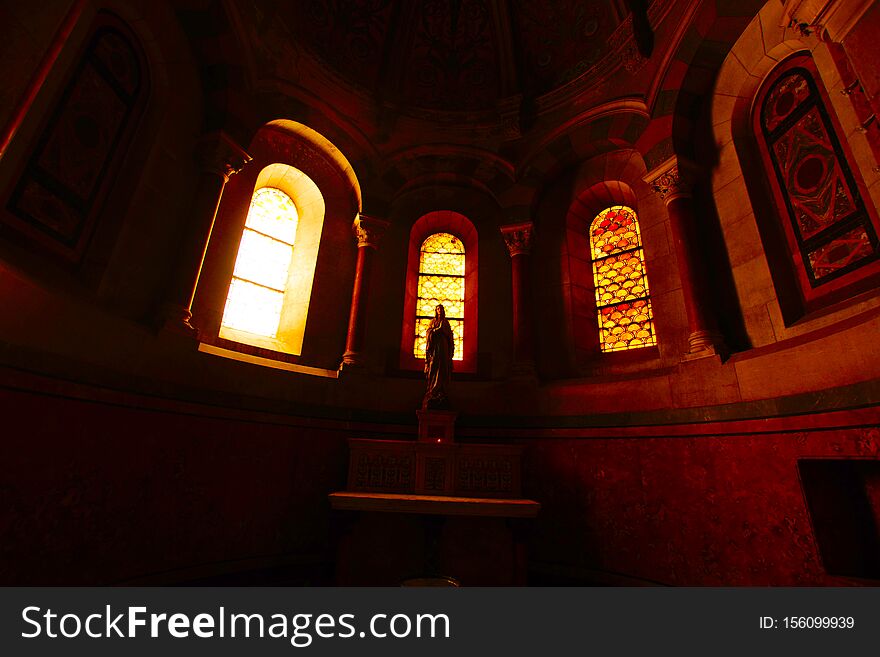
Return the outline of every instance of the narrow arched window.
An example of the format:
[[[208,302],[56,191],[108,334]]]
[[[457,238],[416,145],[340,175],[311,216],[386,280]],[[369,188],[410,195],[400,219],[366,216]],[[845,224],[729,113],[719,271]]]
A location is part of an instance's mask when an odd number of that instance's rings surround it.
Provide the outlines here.
[[[222,326],[268,338],[277,338],[287,288],[298,223],[298,214],[294,202],[285,192],[273,187],[262,187],[253,194],[236,260],[222,321]]]
[[[465,268],[465,250],[462,241],[450,233],[437,233],[429,236],[422,244],[420,251],[415,330],[413,353],[416,358],[424,358],[426,347],[425,332],[435,314],[435,309],[438,304],[442,304],[454,334],[454,360],[462,360],[464,352]]]
[[[602,352],[611,352],[651,346],[656,344],[652,310],[638,220],[635,212],[627,206],[619,205],[607,208],[596,216],[590,227],[590,244],[598,315],[600,344]]]
[[[778,207],[778,214],[800,285],[802,297],[808,301],[816,299],[834,281],[877,259],[880,252],[876,228],[856,181],[857,173],[850,167],[829,110],[824,100],[824,90],[815,75],[815,66],[809,57],[797,57],[780,66],[768,80],[756,103],[755,126]]]

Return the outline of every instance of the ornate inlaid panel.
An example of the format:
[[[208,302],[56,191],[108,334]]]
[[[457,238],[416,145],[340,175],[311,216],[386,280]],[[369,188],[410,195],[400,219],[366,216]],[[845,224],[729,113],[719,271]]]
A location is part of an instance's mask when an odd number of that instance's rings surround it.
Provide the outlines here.
[[[498,445],[357,439],[349,439],[350,454],[348,490],[355,492],[398,493],[484,498],[519,498],[521,490],[521,469],[522,447],[518,445]]]
[[[398,453],[385,450],[352,452],[352,460],[349,479],[351,490],[362,491],[412,492],[415,479],[415,460],[413,454],[404,452]]]
[[[512,495],[513,491],[513,464],[508,454],[501,456],[459,456],[456,466],[457,478],[456,490],[463,494],[472,494],[476,496],[482,496],[502,494]]]
[[[795,249],[799,253],[809,285],[815,288],[876,259],[880,250],[875,230],[869,218],[862,198],[812,74],[805,68],[797,67],[787,71],[774,82],[761,105],[760,126],[784,205],[781,209],[790,225]]]
[[[424,487],[427,492],[431,492],[440,493],[444,491],[446,486],[446,461],[442,458],[429,457],[425,459],[425,476]]]

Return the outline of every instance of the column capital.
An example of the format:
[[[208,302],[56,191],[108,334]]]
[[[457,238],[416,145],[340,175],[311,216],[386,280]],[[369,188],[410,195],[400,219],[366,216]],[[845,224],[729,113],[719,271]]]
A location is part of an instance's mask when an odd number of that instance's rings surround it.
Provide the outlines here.
[[[688,161],[673,156],[647,174],[643,178],[666,204],[677,198],[692,196],[692,186],[695,179],[695,167]]]
[[[355,219],[353,225],[353,232],[359,248],[366,247],[377,249],[382,236],[390,224],[390,222],[372,216],[359,213]]]
[[[227,182],[230,177],[241,170],[246,164],[252,161],[252,157],[223,131],[216,131],[202,136],[197,144],[195,156],[198,163],[203,170],[216,175]]]
[[[782,20],[780,22],[780,27],[796,28],[802,36],[809,36],[813,34],[834,42],[842,42],[852,29],[861,19],[873,4],[872,0],[783,0]]]
[[[504,240],[511,257],[530,254],[533,240],[534,226],[532,222],[521,222],[521,223],[506,225],[500,228]]]

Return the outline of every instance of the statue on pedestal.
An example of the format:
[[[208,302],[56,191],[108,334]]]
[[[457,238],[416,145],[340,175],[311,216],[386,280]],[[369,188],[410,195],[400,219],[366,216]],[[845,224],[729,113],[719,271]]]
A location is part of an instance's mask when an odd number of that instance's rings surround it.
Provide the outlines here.
[[[450,409],[448,394],[449,383],[451,378],[454,349],[454,340],[451,326],[445,316],[444,305],[440,304],[435,307],[435,317],[431,322],[426,332],[426,338],[425,373],[427,381],[427,389],[422,405],[422,409]]]

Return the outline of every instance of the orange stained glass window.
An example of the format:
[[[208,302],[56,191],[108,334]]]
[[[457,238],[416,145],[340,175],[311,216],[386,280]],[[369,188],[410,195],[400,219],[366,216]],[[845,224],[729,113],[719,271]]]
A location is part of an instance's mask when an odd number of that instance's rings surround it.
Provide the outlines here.
[[[425,358],[426,340],[425,333],[435,314],[435,309],[438,304],[442,304],[454,335],[454,360],[463,360],[464,303],[465,275],[465,250],[462,241],[450,233],[438,233],[428,237],[421,246],[418,284],[418,292],[413,353],[418,358]]]
[[[253,195],[239,249],[222,321],[223,326],[275,339],[279,327],[298,221],[296,206],[287,194],[277,188],[265,187],[257,190]]]
[[[656,344],[652,309],[637,216],[633,210],[626,206],[618,205],[605,209],[594,220],[590,228],[590,242],[600,335],[600,344],[602,352],[611,352],[651,346]]]

